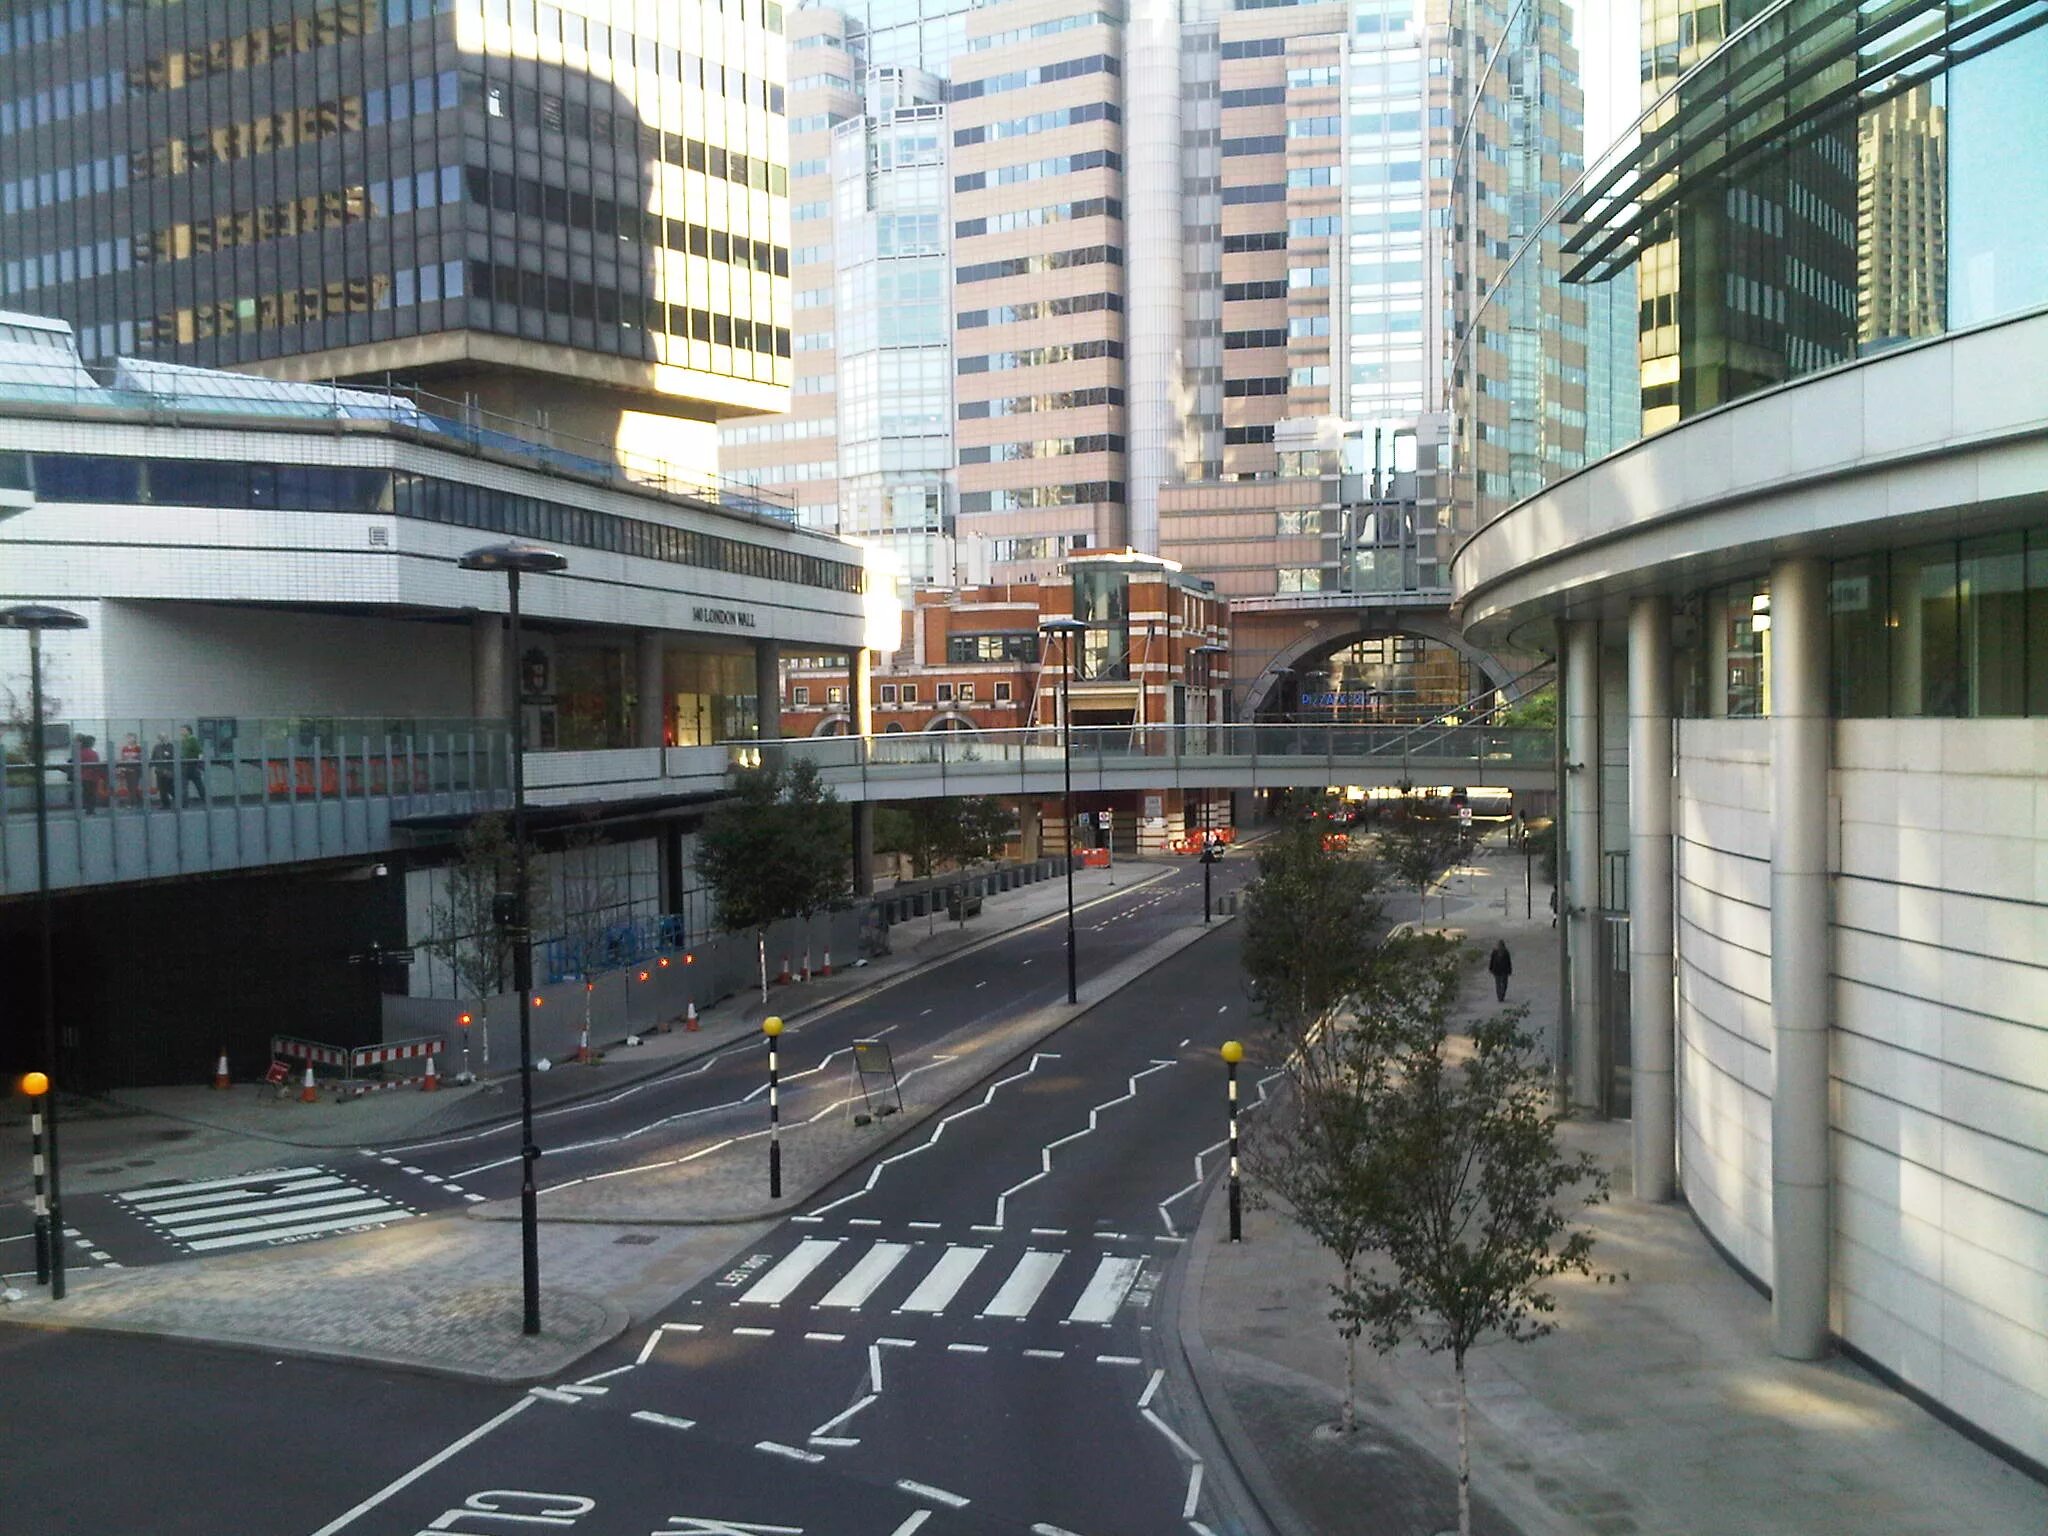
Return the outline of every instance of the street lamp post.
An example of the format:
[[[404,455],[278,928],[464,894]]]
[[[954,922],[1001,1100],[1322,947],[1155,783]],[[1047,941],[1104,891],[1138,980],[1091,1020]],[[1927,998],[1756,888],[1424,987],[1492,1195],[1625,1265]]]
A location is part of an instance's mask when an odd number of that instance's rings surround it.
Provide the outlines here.
[[[52,1301],[65,1297],[64,1240],[60,1189],[57,1086],[62,1080],[58,1067],[59,1044],[54,1002],[52,895],[50,885],[46,775],[44,769],[44,713],[40,638],[45,630],[74,630],[86,628],[87,620],[73,611],[46,605],[26,604],[0,609],[0,628],[26,631],[30,656],[31,710],[29,752],[37,834],[38,908],[41,1024],[46,1086],[37,1099],[42,1108],[44,1142],[47,1155],[47,1254]]]
[[[494,918],[512,933],[515,984],[518,989],[522,1146],[521,1204],[523,1335],[532,1336],[540,1332],[539,1274],[536,1163],[540,1155],[533,1133],[531,1011],[533,987],[528,866],[523,767],[524,732],[521,664],[520,575],[556,573],[566,569],[566,558],[553,550],[528,545],[504,544],[472,550],[457,562],[463,570],[505,573],[508,584],[510,670],[512,675],[511,723],[514,883],[509,902],[501,895],[494,904]]]
[[[782,1191],[782,1171],[779,1138],[780,1107],[779,1102],[779,1039],[785,1026],[781,1017],[771,1016],[763,1020],[762,1028],[767,1047],[769,1130],[769,1178],[771,1199],[780,1199]]]
[[[1065,824],[1067,973],[1069,1005],[1078,1005],[1078,988],[1074,885],[1074,822],[1071,767],[1071,721],[1069,691],[1072,668],[1072,646],[1077,636],[1085,632],[1086,625],[1072,617],[1057,617],[1040,623],[1040,633],[1062,640],[1062,670],[1060,708],[1063,755],[1063,815]]]
[[[1242,1043],[1231,1039],[1221,1046],[1221,1055],[1227,1066],[1228,1140],[1228,1198],[1229,1240],[1234,1243],[1242,1240],[1238,1113],[1239,1104],[1238,1069],[1244,1054]]]
[[[1213,676],[1215,657],[1228,654],[1228,647],[1210,642],[1192,647],[1188,655],[1201,658],[1201,688],[1203,699],[1203,725],[1202,752],[1205,757],[1216,752],[1216,732],[1213,728],[1218,722],[1213,718],[1217,714]],[[1201,826],[1206,833],[1211,824],[1210,801],[1205,797],[1202,803]]]

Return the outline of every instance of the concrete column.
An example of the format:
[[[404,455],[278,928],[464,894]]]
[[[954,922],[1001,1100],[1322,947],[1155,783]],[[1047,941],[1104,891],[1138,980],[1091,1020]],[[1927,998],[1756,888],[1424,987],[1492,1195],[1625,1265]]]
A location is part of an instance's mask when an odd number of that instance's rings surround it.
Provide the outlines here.
[[[1598,622],[1581,620],[1564,624],[1565,719],[1564,724],[1564,888],[1558,904],[1568,952],[1570,1085],[1571,1106],[1581,1113],[1598,1114],[1605,1100],[1600,1025],[1597,933],[1601,847],[1598,714],[1600,683],[1600,639]]]
[[[511,696],[507,654],[508,640],[504,616],[494,612],[472,613],[472,714],[473,718],[502,721],[508,718],[511,705]]]
[[[1825,1354],[1829,1339],[1828,1314],[1830,1269],[1829,1038],[1831,992],[1827,830],[1829,754],[1827,566],[1805,557],[1776,562],[1770,575],[1770,736],[1772,763],[1771,969],[1773,1033],[1772,1171],[1774,1348],[1789,1359],[1813,1359]]]
[[[867,801],[854,801],[849,805],[852,834],[852,869],[854,894],[858,897],[873,896],[874,835],[872,807]]]
[[[757,736],[761,741],[780,739],[781,684],[779,671],[780,645],[772,640],[755,641],[757,714],[758,718]]]
[[[864,647],[853,651],[850,679],[853,732],[864,739],[873,736],[872,685],[872,652]]]
[[[1630,989],[1631,993],[1633,1180],[1636,1199],[1661,1203],[1673,1198],[1676,1177],[1674,1084],[1675,1018],[1673,995],[1671,629],[1670,599],[1660,595],[1635,598],[1629,620]]]
[[[665,676],[665,635],[651,631],[638,634],[636,651],[637,671],[635,726],[635,744],[641,748],[664,746],[667,703]]]

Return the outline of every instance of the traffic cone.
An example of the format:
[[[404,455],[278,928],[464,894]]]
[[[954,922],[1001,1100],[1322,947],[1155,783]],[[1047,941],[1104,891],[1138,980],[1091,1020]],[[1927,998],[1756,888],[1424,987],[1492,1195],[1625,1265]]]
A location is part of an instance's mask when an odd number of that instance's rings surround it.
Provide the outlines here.
[[[829,978],[832,974],[832,964],[830,951],[828,947],[824,952],[822,966],[818,974],[822,977]]]
[[[687,1004],[685,1019],[685,1032],[698,1032],[700,1028],[697,1007],[693,1000]]]
[[[425,1072],[420,1086],[421,1092],[437,1092],[441,1086],[435,1054],[430,1052],[426,1059]]]
[[[779,974],[776,979],[777,984],[789,984],[792,980],[792,976],[789,958],[786,952],[781,958]]]
[[[218,1058],[212,1086],[216,1090],[229,1090],[232,1086],[232,1082],[227,1054],[223,1048]]]
[[[305,1068],[299,1101],[303,1103],[316,1103],[318,1099],[317,1087],[312,1064],[309,1060]]]
[[[588,1036],[588,1029],[586,1025],[580,1032],[576,1058],[578,1064],[589,1064],[591,1057]]]

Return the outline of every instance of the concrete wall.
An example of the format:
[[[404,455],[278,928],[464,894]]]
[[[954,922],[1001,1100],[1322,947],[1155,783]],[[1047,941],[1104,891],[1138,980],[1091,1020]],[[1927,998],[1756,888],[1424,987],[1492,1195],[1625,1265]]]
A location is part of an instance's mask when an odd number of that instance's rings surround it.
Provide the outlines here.
[[[1680,723],[1676,826],[1677,850],[1679,1158],[1685,1196],[1709,1231],[1753,1274],[1771,1273],[1770,1133],[1771,1053],[1769,746],[1766,720],[1685,720]]]
[[[470,630],[464,624],[415,622],[364,615],[359,617],[179,603],[107,602],[99,605],[105,713],[114,717],[174,718],[209,715],[468,718],[472,713]]]
[[[1834,726],[1841,843],[1835,897],[1832,1094],[1835,1266],[1832,1324],[1836,1332],[1917,1388],[2037,1461],[2048,1461],[2048,720],[1852,720]]]
[[[2048,1461],[2048,890],[2048,720],[1849,720],[1834,724],[1831,1113],[1834,1190],[1831,1329],[1914,1388],[2036,1461]],[[1755,1276],[1771,1273],[1770,770],[1767,720],[1684,720],[1679,735],[1678,851],[1680,1152],[1684,1195],[1703,1225]]]

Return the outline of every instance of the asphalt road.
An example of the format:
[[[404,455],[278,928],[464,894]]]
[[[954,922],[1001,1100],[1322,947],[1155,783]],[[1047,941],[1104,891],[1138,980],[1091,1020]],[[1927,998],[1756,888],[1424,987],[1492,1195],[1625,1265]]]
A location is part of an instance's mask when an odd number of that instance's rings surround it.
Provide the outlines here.
[[[518,1194],[517,1117],[480,1128],[399,1146],[305,1155],[258,1174],[189,1183],[146,1181],[121,1192],[69,1196],[64,1206],[74,1270],[153,1264],[328,1237]],[[852,1041],[878,1037],[889,1042],[899,1074],[915,1074],[956,1043],[1065,999],[1064,923],[1057,918],[1013,933],[813,1020],[792,1022],[782,1048],[783,1118],[791,1124],[844,1097]],[[678,1157],[761,1127],[766,1066],[760,1042],[749,1040],[598,1099],[541,1110],[535,1117],[542,1188],[645,1162],[651,1155]],[[1200,911],[1200,867],[1188,864],[1147,885],[1117,892],[1080,910],[1077,927],[1084,974],[1099,974],[1190,921]],[[0,1205],[0,1273],[27,1268],[31,1220],[25,1205]],[[1250,875],[1251,859],[1242,856],[1217,868],[1217,891],[1236,888]],[[1132,865],[1134,881],[1157,868]]]
[[[1089,1012],[819,1195],[700,1286],[553,1385],[523,1393],[246,1354],[87,1336],[4,1336],[7,1376],[31,1389],[0,1396],[0,1445],[10,1448],[0,1534],[118,1529],[379,1536],[427,1531],[736,1532],[849,1536],[966,1533],[1111,1536],[1244,1531],[1225,1507],[1169,1365],[1171,1327],[1158,1296],[1193,1218],[1197,1175],[1213,1169],[1224,1117],[1219,1042],[1247,1027],[1233,928],[1224,928]],[[1034,1007],[1063,996],[1062,928],[1057,923],[1007,938],[814,1023],[792,1046],[818,1058],[893,1022],[900,1064],[984,1016]],[[585,1147],[551,1154],[543,1169],[615,1166],[717,1131],[674,1117],[743,1099],[761,1062],[754,1046],[626,1097],[562,1113],[542,1139]],[[1082,929],[1084,963],[1102,969],[1190,919],[1197,869],[1094,909]],[[398,1178],[456,1180],[464,1195],[510,1193],[517,1164],[486,1167],[509,1145],[502,1134],[401,1152]],[[383,1190],[390,1165],[365,1156],[345,1174]],[[48,1458],[13,1454],[59,1438]]]

